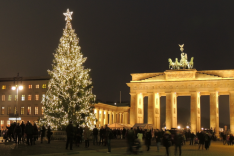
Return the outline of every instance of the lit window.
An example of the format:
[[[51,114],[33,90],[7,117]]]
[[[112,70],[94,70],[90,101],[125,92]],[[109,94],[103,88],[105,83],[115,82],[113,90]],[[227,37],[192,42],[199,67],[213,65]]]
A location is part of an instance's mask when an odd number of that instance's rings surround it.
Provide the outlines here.
[[[1,110],[1,114],[4,115],[5,111],[5,107],[2,107]]]
[[[9,95],[8,97],[8,101],[11,101],[12,97],[12,95]]]
[[[44,115],[44,107],[42,107],[42,115]]]
[[[42,101],[46,100],[45,99],[45,94],[42,94]]]
[[[14,107],[14,114],[16,114],[16,107]]]
[[[28,95],[28,101],[31,101],[32,97],[32,95]]]
[[[37,84],[36,87],[36,89],[39,89],[39,84]]]
[[[10,122],[11,121],[7,120],[7,127],[10,127]]]
[[[19,96],[15,95],[15,101],[17,101],[18,97]]]
[[[24,107],[21,107],[21,115],[24,115]]]
[[[35,115],[38,115],[38,107],[35,107]]]
[[[22,95],[21,100],[21,101],[25,101],[25,95]]]
[[[31,115],[31,107],[28,107],[27,115]]]
[[[4,120],[1,120],[1,128],[5,127],[4,126]]]
[[[9,115],[11,112],[11,107],[8,107],[8,111],[7,114]]]
[[[37,93],[35,96],[35,100],[39,100],[39,95]]]
[[[29,89],[32,89],[32,85],[28,85]]]
[[[5,95],[2,95],[2,101],[5,101]]]
[[[6,85],[2,85],[2,89],[6,89]]]
[[[42,87],[44,90],[46,88],[46,84],[43,84]]]

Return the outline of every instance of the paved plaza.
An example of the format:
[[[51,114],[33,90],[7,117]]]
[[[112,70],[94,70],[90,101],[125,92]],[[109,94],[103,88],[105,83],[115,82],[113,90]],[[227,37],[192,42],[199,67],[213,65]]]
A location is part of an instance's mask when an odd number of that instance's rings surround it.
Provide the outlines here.
[[[112,153],[108,154],[107,151],[107,147],[102,145],[100,146],[93,146],[91,142],[89,148],[84,148],[84,143],[79,147],[74,146],[73,150],[65,150],[65,141],[51,141],[51,144],[44,143],[42,144],[37,140],[36,145],[30,146],[23,144],[17,145],[14,143],[0,143],[0,156],[15,156],[30,155],[37,156],[35,155],[42,156],[58,156],[62,155],[95,156],[106,156],[110,155],[111,156],[130,155],[126,153],[127,147],[126,140],[112,140]],[[205,149],[201,150],[202,149],[198,150],[198,145],[192,146],[188,145],[182,146],[182,155],[185,156],[234,156],[234,146],[223,145],[221,141],[216,142],[212,142],[210,149],[206,151]],[[155,156],[165,156],[165,150],[163,146],[161,146],[160,152],[156,152],[156,144],[153,140],[150,151],[146,152],[146,147],[143,147],[144,152],[138,155]],[[170,155],[174,156],[174,147],[170,147]]]

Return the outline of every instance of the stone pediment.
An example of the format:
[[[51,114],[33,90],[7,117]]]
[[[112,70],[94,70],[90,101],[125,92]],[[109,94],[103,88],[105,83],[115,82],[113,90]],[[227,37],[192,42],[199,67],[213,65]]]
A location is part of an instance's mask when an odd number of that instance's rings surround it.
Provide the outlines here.
[[[206,80],[225,79],[233,79],[234,77],[234,70],[224,70],[206,71],[198,71],[194,69],[186,69],[182,70],[166,70],[165,72],[159,73],[143,73],[131,74],[132,76],[132,81],[130,82],[145,82],[164,81],[180,81],[199,80]]]

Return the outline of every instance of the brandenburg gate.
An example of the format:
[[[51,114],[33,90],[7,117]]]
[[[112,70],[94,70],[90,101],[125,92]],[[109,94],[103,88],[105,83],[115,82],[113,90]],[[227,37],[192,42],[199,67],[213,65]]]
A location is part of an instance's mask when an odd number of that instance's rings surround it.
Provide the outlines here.
[[[132,78],[131,82],[126,84],[130,87],[131,102],[130,105],[130,124],[143,123],[144,121],[144,109],[143,100],[145,96],[148,96],[148,124],[153,124],[155,129],[160,129],[160,96],[166,96],[166,128],[169,129],[173,128],[177,128],[177,96],[191,96],[191,101],[190,105],[191,111],[190,115],[191,125],[191,132],[196,132],[201,131],[200,96],[205,95],[210,95],[210,127],[215,130],[216,134],[219,134],[219,95],[229,95],[230,125],[230,129],[233,134],[234,132],[234,70],[212,70],[198,71],[195,69],[193,69],[193,57],[189,63],[187,60],[187,54],[183,52],[183,45],[180,45],[181,49],[181,59],[179,63],[177,58],[176,61],[178,62],[173,62],[169,58],[170,69],[160,73],[141,73],[131,74]]]

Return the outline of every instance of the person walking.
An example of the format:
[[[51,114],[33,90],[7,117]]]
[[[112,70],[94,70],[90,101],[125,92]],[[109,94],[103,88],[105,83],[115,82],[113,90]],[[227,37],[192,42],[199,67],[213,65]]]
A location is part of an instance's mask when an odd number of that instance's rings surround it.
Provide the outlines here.
[[[163,137],[163,145],[165,146],[166,150],[166,155],[169,156],[169,148],[171,145],[171,133],[168,131],[166,131]]]
[[[51,139],[51,135],[54,133],[51,132],[51,128],[49,124],[47,132],[48,144],[50,144]]]
[[[93,130],[93,145],[95,145],[95,141],[97,145],[98,143],[97,137],[98,135],[98,129],[96,128],[96,124],[95,127]]]
[[[155,136],[157,148],[157,151],[158,153],[160,148],[158,147],[160,147],[161,139],[161,134],[158,129],[155,131],[154,137]]]
[[[22,132],[21,139],[24,144],[25,140],[25,125],[23,121],[22,122],[20,126],[22,131],[21,134]]]
[[[152,135],[150,129],[147,129],[146,136],[145,137],[147,149],[147,151],[149,151],[151,143]]]
[[[68,126],[66,127],[67,139],[66,146],[66,148],[67,150],[70,143],[70,150],[72,150],[73,138],[73,131],[74,129],[73,128],[72,121],[70,121]]]
[[[31,144],[32,146],[32,141],[33,129],[32,124],[28,121],[26,125],[26,129],[27,141],[28,146],[29,145]],[[30,144],[29,143],[30,140]]]
[[[44,124],[41,128],[41,143],[43,143],[43,139],[45,136],[45,129],[46,131]]]
[[[205,140],[204,136],[204,132],[202,130],[202,132],[198,134],[199,144],[199,148],[198,148],[199,150],[201,145],[202,147],[202,151],[203,149],[203,148]]]
[[[174,139],[175,143],[175,155],[177,155],[177,148],[179,148],[179,156],[181,156],[181,146],[183,142],[184,138],[183,140],[183,137],[179,131],[177,131],[177,132]]]
[[[208,149],[209,149],[210,142],[210,138],[207,132],[204,136],[205,146],[206,151]]]
[[[89,142],[90,132],[88,126],[85,126],[84,135],[85,144],[85,148],[88,148],[89,146]]]

